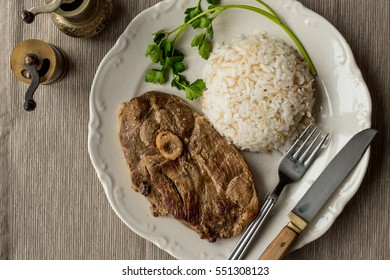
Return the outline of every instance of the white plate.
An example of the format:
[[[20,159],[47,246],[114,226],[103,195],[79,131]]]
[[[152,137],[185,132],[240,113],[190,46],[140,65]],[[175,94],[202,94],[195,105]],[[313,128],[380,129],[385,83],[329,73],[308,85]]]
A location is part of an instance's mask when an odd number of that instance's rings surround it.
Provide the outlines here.
[[[112,49],[101,62],[92,85],[90,100],[89,147],[90,157],[112,208],[129,228],[178,259],[225,259],[239,238],[218,241],[214,243],[199,239],[198,235],[171,217],[154,218],[149,212],[149,205],[145,198],[131,189],[131,181],[119,143],[117,112],[120,104],[148,90],[159,90],[184,96],[169,85],[157,86],[144,82],[144,72],[153,65],[144,55],[147,45],[152,42],[152,33],[161,29],[170,30],[183,22],[185,8],[195,6],[196,0],[166,0],[144,11],[133,20]],[[316,102],[317,120],[320,126],[332,133],[331,143],[301,180],[285,189],[265,227],[253,248],[247,255],[247,259],[256,259],[288,221],[287,214],[293,207],[330,160],[353,135],[371,124],[371,102],[368,90],[347,43],[335,28],[322,17],[302,6],[299,2],[292,0],[275,0],[268,1],[279,15],[296,34],[307,50],[317,69],[319,76],[316,94]],[[358,189],[365,173],[369,158],[368,151],[359,164],[331,198],[296,244],[295,249],[300,247],[316,239],[326,232]],[[293,45],[293,43],[283,30],[266,18],[252,12],[236,10],[221,15],[214,23],[215,35],[214,41],[227,41],[240,34],[252,35],[254,31],[266,31],[272,36],[281,38]],[[243,153],[255,176],[260,196],[264,197],[277,183],[277,167],[282,157],[279,152],[268,155]],[[185,63],[188,67],[185,73],[189,81],[200,77],[205,62],[199,57],[196,50],[189,47],[193,30],[185,34],[178,47],[186,53]],[[258,4],[254,1],[239,1],[254,5]],[[198,109],[198,101],[189,103]],[[221,1],[227,3],[233,1]]]

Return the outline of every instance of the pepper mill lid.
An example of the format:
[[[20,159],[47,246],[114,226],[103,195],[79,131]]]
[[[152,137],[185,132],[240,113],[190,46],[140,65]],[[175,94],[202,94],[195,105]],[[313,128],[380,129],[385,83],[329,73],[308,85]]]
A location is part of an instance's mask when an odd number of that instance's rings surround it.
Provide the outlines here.
[[[112,12],[112,0],[45,0],[46,5],[37,6],[27,10],[23,10],[20,15],[21,19],[26,23],[32,23],[38,14],[47,13],[51,13],[52,20],[59,29],[66,34],[72,37],[86,38],[95,36],[103,30],[111,18]]]
[[[23,82],[29,84],[29,86],[25,94],[25,101],[24,106],[25,110],[30,111],[34,110],[36,106],[33,96],[40,84],[47,85],[58,82],[66,75],[68,68],[68,61],[64,51],[53,45],[40,40],[30,39],[22,42],[15,47],[11,55],[10,64],[12,71],[17,78]]]

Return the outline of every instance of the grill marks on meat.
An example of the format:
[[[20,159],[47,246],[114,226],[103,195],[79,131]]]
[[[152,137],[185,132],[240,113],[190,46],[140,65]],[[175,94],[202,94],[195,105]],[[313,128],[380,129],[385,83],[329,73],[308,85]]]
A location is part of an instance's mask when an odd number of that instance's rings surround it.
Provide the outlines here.
[[[177,96],[159,92],[148,92],[123,104],[119,112],[120,128],[119,137],[126,161],[131,173],[132,187],[146,197],[151,205],[151,211],[154,216],[170,215],[184,223],[198,233],[201,238],[206,239],[212,242],[219,238],[228,238],[238,235],[258,213],[258,199],[251,172],[244,160],[237,150],[226,142],[211,126],[207,121],[193,110],[190,106]]]

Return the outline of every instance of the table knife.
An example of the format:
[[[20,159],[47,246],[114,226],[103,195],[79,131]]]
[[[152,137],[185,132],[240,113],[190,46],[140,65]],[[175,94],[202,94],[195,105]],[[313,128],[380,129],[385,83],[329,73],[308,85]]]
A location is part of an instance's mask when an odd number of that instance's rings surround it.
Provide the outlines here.
[[[347,176],[353,168],[360,160],[377,132],[375,129],[365,129],[354,135],[348,143],[341,149],[315,181],[293,209],[288,215],[290,222],[284,227],[259,258],[261,260],[270,260],[281,259],[287,253],[298,237],[325,203],[331,195]]]

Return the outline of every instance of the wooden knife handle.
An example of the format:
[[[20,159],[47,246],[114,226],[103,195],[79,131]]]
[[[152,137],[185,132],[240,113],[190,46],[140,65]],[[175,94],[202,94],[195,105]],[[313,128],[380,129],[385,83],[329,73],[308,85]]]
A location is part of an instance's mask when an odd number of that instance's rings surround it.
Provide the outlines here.
[[[294,243],[297,238],[299,234],[289,227],[285,226],[280,232],[276,238],[270,244],[259,258],[259,260],[275,260],[282,259],[287,252]]]

